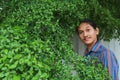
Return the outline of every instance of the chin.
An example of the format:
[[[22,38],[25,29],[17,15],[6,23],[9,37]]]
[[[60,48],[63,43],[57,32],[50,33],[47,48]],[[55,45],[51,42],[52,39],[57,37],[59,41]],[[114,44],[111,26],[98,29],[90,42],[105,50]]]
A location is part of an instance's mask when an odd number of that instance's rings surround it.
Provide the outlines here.
[[[84,41],[85,45],[89,45],[93,42],[85,42]]]

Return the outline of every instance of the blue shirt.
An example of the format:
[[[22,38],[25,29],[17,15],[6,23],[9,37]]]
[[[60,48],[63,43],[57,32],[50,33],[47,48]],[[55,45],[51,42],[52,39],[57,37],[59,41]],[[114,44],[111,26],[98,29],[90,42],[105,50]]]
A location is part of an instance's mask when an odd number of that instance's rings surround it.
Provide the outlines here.
[[[102,64],[106,67],[108,68],[109,73],[111,76],[113,80],[120,80],[118,78],[118,74],[119,66],[118,62],[113,52],[105,47],[104,47],[98,40],[89,52],[88,53],[86,48],[85,55],[88,56],[88,55],[92,57],[97,57]]]

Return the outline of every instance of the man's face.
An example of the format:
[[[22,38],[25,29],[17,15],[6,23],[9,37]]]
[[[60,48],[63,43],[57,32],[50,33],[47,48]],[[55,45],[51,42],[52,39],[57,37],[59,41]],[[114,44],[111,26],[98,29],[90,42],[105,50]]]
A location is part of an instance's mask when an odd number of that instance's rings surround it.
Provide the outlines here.
[[[97,36],[99,33],[99,29],[98,28],[94,29],[90,24],[86,23],[81,23],[79,27],[78,26],[78,31],[80,39],[85,43],[83,44],[89,45],[93,45],[97,40]]]

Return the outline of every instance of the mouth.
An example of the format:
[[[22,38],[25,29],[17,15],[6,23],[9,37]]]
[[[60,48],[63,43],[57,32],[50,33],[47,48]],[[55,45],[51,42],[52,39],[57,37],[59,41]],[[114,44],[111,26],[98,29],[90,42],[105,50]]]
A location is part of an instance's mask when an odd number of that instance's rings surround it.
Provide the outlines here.
[[[89,41],[90,39],[91,38],[87,37],[83,39],[85,41]]]

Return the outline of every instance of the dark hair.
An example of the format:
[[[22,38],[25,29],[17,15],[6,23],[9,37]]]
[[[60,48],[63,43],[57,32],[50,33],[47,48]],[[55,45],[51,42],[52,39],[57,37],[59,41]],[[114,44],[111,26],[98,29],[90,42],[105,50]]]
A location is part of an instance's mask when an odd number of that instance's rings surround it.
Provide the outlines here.
[[[93,27],[95,30],[97,27],[97,26],[95,22],[89,19],[84,19],[82,20],[81,20],[80,24],[83,23],[87,23]],[[77,33],[78,31],[78,29],[79,25],[76,29]]]
[[[92,20],[88,19],[84,19],[82,20],[81,20],[80,24],[83,23],[87,23],[93,27],[95,30],[97,27],[96,23]],[[78,29],[79,25],[76,29],[76,30],[78,34]],[[99,37],[97,36],[98,41],[99,39]]]
[[[96,24],[93,20],[87,19],[85,19],[81,21],[80,24],[83,23],[87,23],[90,24],[95,30],[97,28]]]

